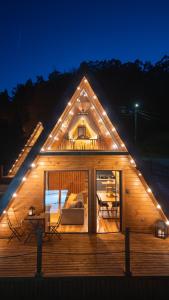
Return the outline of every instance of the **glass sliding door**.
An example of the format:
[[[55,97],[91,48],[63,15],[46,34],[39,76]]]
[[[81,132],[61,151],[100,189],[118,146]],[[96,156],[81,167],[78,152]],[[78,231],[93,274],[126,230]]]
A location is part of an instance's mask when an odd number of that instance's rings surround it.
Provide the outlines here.
[[[114,170],[99,170],[97,171],[96,172],[96,198],[97,220],[97,232],[99,233],[114,232],[118,232],[120,231],[121,223],[120,225],[121,219],[121,183],[120,181],[121,175],[120,171]]]
[[[45,197],[46,227],[46,231],[50,229],[51,224],[57,223],[59,219],[58,231],[63,232],[88,232],[88,171],[66,171],[50,171],[46,172]]]

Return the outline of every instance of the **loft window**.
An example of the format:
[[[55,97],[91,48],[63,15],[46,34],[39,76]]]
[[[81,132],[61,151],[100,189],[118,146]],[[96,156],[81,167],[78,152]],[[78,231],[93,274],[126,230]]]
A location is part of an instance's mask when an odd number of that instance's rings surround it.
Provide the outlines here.
[[[78,138],[81,139],[86,138],[86,127],[84,126],[78,126]]]

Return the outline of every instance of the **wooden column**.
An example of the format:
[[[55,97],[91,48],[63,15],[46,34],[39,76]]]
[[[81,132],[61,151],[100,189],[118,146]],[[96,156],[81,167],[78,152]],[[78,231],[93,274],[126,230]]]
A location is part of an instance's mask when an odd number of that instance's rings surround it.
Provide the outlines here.
[[[89,187],[88,185],[89,190],[88,211],[88,229],[89,233],[95,233],[96,231],[96,211],[95,196],[95,174],[94,169],[90,169],[89,172]]]

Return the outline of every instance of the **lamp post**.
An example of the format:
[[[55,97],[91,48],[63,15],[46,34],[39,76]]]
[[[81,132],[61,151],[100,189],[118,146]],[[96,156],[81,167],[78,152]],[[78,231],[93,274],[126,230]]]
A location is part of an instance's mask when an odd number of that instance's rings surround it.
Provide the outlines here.
[[[137,127],[138,115],[138,111],[139,105],[140,104],[136,103],[134,105],[134,141],[136,144],[137,140]]]

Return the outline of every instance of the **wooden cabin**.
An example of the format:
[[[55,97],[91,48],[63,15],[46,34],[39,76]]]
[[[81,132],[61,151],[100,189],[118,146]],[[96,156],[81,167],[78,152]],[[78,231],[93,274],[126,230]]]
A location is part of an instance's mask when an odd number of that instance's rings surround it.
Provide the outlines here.
[[[5,220],[7,212],[13,218],[17,216],[17,220],[22,220],[28,215],[29,209],[33,207],[37,215],[45,213],[45,232],[49,230],[51,223],[59,221],[58,231],[65,233],[113,233],[122,232],[129,226],[131,230],[141,232],[153,232],[155,224],[158,220],[162,220],[168,225],[168,220],[153,193],[153,189],[146,182],[143,174],[137,167],[137,162],[128,151],[128,146],[121,138],[118,132],[101,104],[101,100],[97,96],[97,92],[87,78],[83,77],[73,94],[70,98],[64,111],[52,128],[43,128],[40,123],[8,174],[13,179],[0,201],[0,211],[1,215],[0,226],[0,234],[4,236],[9,234],[9,229]]]

